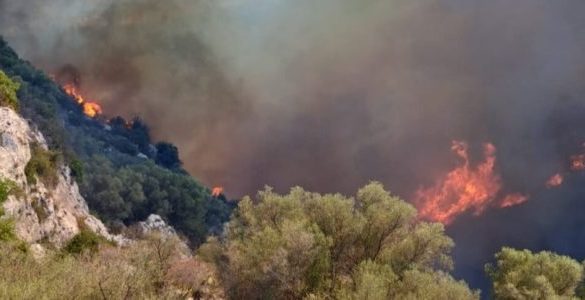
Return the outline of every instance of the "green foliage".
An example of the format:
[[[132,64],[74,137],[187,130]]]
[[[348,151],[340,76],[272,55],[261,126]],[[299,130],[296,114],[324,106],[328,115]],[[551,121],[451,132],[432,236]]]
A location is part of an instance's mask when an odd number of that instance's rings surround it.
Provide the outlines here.
[[[97,252],[99,247],[102,243],[106,242],[104,238],[90,230],[82,229],[79,233],[72,238],[64,248],[64,251],[70,254],[81,254],[86,252],[93,253]]]
[[[21,189],[18,186],[14,181],[7,179],[0,179],[0,205],[4,203],[7,199],[9,195],[13,195],[15,194],[17,195],[22,193]],[[2,215],[0,212],[0,216]]]
[[[61,155],[64,162],[70,166],[72,175],[79,184],[81,193],[86,199],[92,212],[96,213],[109,225],[123,223],[127,225],[142,220],[152,213],[160,214],[195,245],[203,242],[209,232],[218,233],[228,219],[234,205],[223,199],[211,199],[208,190],[192,178],[181,168],[178,152],[175,146],[163,142],[159,147],[152,145],[148,126],[141,120],[137,118],[129,122],[120,117],[112,118],[106,126],[106,120],[87,118],[76,103],[54,82],[27,62],[20,60],[0,37],[0,69],[22,84],[18,94],[20,102],[20,114],[34,122],[47,141],[51,153]],[[26,171],[30,183],[40,179],[51,179],[52,172],[43,173],[52,169],[52,157],[46,156],[41,160],[31,162]],[[49,177],[37,176],[37,170]]]
[[[196,246],[204,241],[207,232],[211,229],[216,228],[220,229],[223,221],[229,217],[231,209],[227,202],[219,200],[212,200],[207,190],[198,184],[191,178],[160,167],[151,162],[145,162],[116,168],[109,159],[102,156],[95,156],[86,163],[86,168],[94,171],[87,174],[81,188],[83,195],[89,204],[102,220],[109,224],[121,221],[128,224],[144,220],[150,213],[155,213],[161,216],[182,233]]]
[[[2,242],[13,241],[17,239],[14,229],[14,225],[13,221],[6,219],[0,219],[0,242]]]
[[[23,192],[21,188],[17,184],[11,180],[7,179],[2,179],[0,182],[0,242],[16,242],[18,239],[15,232],[15,226],[13,220],[9,219],[3,218],[4,214],[5,214],[3,206],[4,202],[8,199],[8,196],[13,195],[20,196]],[[19,243],[18,245],[21,250],[24,251],[27,249],[27,245],[24,243]]]
[[[7,106],[15,110],[18,110],[19,105],[16,93],[20,87],[20,84],[12,80],[0,69],[0,106]]]
[[[445,271],[450,270],[452,263],[449,253],[454,243],[444,234],[443,225],[416,221],[416,210],[409,204],[391,195],[378,183],[371,183],[358,191],[356,199],[338,195],[323,195],[307,192],[300,188],[293,188],[288,195],[275,194],[270,188],[260,192],[256,201],[246,197],[240,203],[227,227],[226,236],[222,242],[212,239],[202,247],[202,256],[215,262],[232,298],[268,299],[331,298],[348,299],[478,299],[478,293],[470,290],[464,283],[453,280]]]
[[[71,159],[68,164],[71,170],[71,176],[79,183],[83,182],[83,177],[84,173],[83,168],[83,164],[80,160],[76,159]]]
[[[16,183],[10,180],[6,179],[1,179],[0,182],[0,242],[13,241],[17,239],[14,229],[14,224],[12,220],[8,219],[2,218],[4,214],[3,203],[7,200],[9,195],[17,195],[23,193]]]
[[[137,241],[131,245],[122,248],[106,246],[91,254],[71,255],[63,255],[58,252],[53,254],[49,249],[44,259],[36,259],[29,253],[21,251],[21,245],[14,243],[0,243],[0,299],[181,299],[194,298],[198,294],[212,290],[213,286],[207,285],[207,280],[213,276],[212,270],[204,264],[192,258],[187,258],[175,240],[152,237],[142,241]],[[207,297],[204,299],[220,299],[221,297]]]
[[[542,252],[534,254],[528,250],[516,250],[509,248],[504,248],[495,255],[496,261],[495,265],[489,264],[486,267],[486,272],[493,282],[493,290],[494,296],[498,299],[572,299],[575,295],[576,289],[583,278],[584,273],[583,266],[576,261],[566,256],[559,255],[549,252]]]
[[[28,184],[36,184],[38,178],[45,184],[52,187],[56,186],[58,179],[57,171],[59,155],[55,152],[48,150],[46,150],[37,144],[31,144],[31,158],[24,169]]]

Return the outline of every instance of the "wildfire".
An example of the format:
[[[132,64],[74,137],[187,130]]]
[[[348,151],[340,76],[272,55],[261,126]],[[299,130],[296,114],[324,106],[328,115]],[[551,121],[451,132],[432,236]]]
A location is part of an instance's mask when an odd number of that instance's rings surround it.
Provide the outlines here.
[[[528,200],[527,196],[521,194],[515,193],[516,194],[512,194],[505,196],[503,200],[501,201],[500,206],[502,208],[506,208],[522,204]]]
[[[82,106],[84,114],[92,118],[98,115],[102,114],[102,109],[100,105],[95,102],[91,101],[86,101],[82,95],[78,91],[74,84],[67,84],[63,86],[63,88],[67,94],[74,98],[79,105]]]
[[[222,193],[223,195],[224,190],[223,187],[214,187],[212,190],[212,194],[211,192],[212,197],[219,197]]]
[[[570,167],[572,171],[581,171],[585,170],[585,154],[578,154],[580,155],[575,155],[571,156],[571,163]]]
[[[494,145],[490,143],[483,144],[484,161],[473,168],[470,163],[467,143],[460,141],[453,141],[451,150],[462,159],[463,163],[448,173],[433,186],[425,189],[420,189],[416,192],[414,203],[418,206],[420,217],[445,224],[449,224],[460,214],[471,210],[477,215],[481,214],[496,198],[501,188],[501,177],[495,173],[496,149]],[[498,206],[507,208],[524,202],[529,198],[519,194],[513,194],[504,197]]]
[[[564,180],[564,176],[562,174],[558,173],[554,175],[546,182],[546,187],[549,188],[553,188],[558,187],[562,184]]]

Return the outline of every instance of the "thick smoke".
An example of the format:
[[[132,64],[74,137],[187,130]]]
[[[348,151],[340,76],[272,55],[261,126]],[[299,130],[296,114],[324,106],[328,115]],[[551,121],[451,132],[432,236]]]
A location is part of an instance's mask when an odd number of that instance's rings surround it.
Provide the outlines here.
[[[296,184],[321,192],[339,191],[348,193],[372,179],[383,181],[390,189],[408,199],[419,186],[428,185],[456,163],[449,150],[452,139],[467,140],[480,154],[482,142],[492,142],[497,147],[498,165],[506,190],[530,194],[528,205],[459,220],[450,228],[459,246],[456,252],[462,276],[476,276],[488,257],[503,243],[524,247],[547,248],[584,257],[579,240],[583,240],[582,221],[564,216],[584,206],[575,202],[583,195],[577,187],[581,175],[571,175],[561,190],[545,190],[544,183],[550,175],[566,169],[566,158],[580,149],[585,139],[585,128],[581,121],[585,108],[585,4],[580,0],[551,1],[547,0],[419,0],[403,1],[303,0],[132,1],[0,0],[0,33],[27,59],[53,73],[67,65],[75,66],[81,76],[83,91],[103,103],[106,113],[142,116],[152,127],[157,138],[178,143],[187,169],[208,184],[224,185],[229,194],[252,193],[266,183],[282,190]],[[558,243],[556,230],[565,230],[568,241]]]

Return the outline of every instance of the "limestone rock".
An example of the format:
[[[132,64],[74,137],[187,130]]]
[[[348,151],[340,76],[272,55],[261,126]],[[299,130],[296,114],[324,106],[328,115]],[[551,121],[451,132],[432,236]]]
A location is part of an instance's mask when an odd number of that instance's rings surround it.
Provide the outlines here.
[[[151,214],[145,221],[139,222],[139,225],[142,231],[142,234],[147,234],[156,232],[165,236],[177,236],[175,229],[169,225],[163,220],[161,216],[155,214]]]
[[[16,232],[19,238],[29,243],[49,242],[57,247],[61,247],[84,227],[112,240],[112,238],[107,229],[101,221],[90,214],[87,204],[79,192],[78,186],[72,178],[70,169],[66,166],[61,166],[58,171],[58,180],[55,187],[47,187],[40,181],[33,185],[26,183],[25,168],[31,157],[31,144],[36,144],[46,149],[47,144],[43,136],[13,110],[0,106],[0,179],[9,179],[17,183],[25,193],[19,198],[11,195],[4,204],[6,216],[14,219]]]

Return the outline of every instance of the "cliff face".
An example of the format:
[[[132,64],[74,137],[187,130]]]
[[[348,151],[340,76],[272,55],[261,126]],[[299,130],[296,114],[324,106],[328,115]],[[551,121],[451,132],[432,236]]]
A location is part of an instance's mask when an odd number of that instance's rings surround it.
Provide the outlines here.
[[[14,219],[16,232],[19,238],[29,243],[48,242],[58,247],[62,246],[70,239],[79,232],[81,227],[87,228],[107,238],[111,238],[106,228],[101,221],[90,214],[87,204],[80,194],[77,185],[70,175],[70,169],[65,166],[59,166],[56,187],[48,187],[39,180],[33,185],[26,182],[25,168],[31,157],[31,144],[36,144],[43,148],[47,147],[46,141],[40,133],[32,128],[28,122],[11,109],[0,107],[0,179],[9,179],[17,183],[23,191],[22,196],[12,196],[3,204],[7,216]]]

